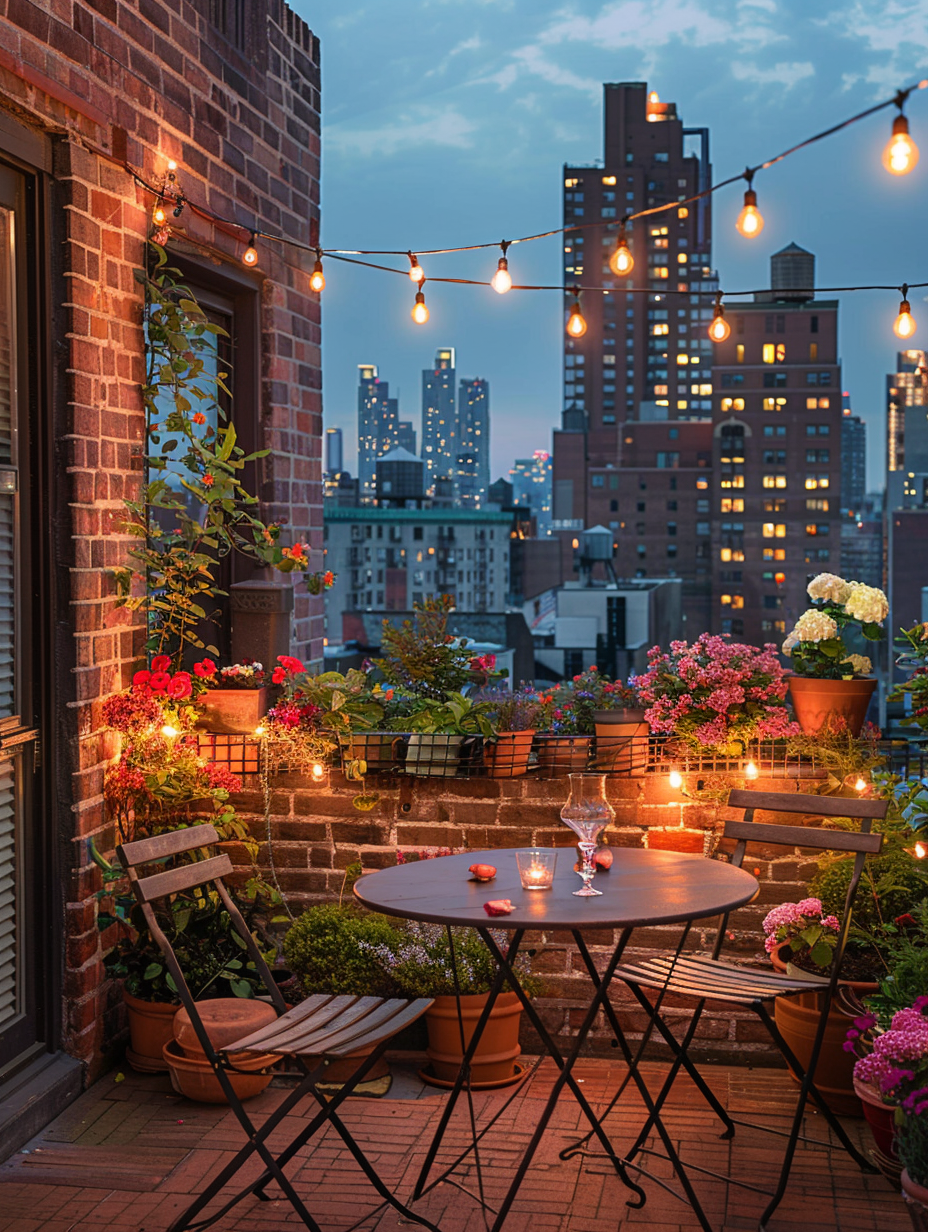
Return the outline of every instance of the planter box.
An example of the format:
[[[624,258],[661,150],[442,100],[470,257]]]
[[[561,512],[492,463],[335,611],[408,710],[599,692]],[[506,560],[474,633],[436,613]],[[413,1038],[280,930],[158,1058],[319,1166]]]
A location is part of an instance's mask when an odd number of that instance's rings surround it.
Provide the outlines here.
[[[201,704],[203,713],[202,726],[211,732],[241,734],[253,734],[268,710],[270,690],[266,686],[258,689],[211,689],[202,694]]]

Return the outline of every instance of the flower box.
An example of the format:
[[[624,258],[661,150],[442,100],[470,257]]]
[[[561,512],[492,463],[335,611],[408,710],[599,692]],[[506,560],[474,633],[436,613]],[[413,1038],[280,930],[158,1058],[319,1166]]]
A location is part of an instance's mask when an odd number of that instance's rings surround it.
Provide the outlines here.
[[[210,731],[237,734],[253,734],[269,709],[269,690],[266,685],[255,689],[210,689],[203,693],[201,700],[202,715],[201,726]]]

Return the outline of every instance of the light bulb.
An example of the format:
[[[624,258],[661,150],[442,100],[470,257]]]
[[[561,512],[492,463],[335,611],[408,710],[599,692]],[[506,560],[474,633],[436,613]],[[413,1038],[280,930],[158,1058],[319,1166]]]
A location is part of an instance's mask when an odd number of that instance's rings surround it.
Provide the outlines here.
[[[264,725],[260,725],[255,729],[253,734],[257,737],[263,737],[266,733],[266,729]]]
[[[866,789],[867,785],[866,781],[862,777],[858,777],[855,783],[855,789],[858,793],[862,793]]]
[[[508,259],[503,255],[499,260],[497,270],[491,280],[491,285],[496,292],[500,294],[504,294],[510,290],[512,286],[512,279],[508,269]]]
[[[672,789],[679,790],[683,785],[683,778],[681,773],[677,770],[672,770],[669,775],[669,784]]]
[[[746,764],[744,773],[746,778],[753,780],[758,778],[759,772],[755,763],[751,760]]]
[[[321,259],[317,258],[313,268],[310,280],[310,289],[315,292],[320,292],[324,289],[326,282],[323,270]]]
[[[414,309],[413,307],[411,314],[414,322],[421,325],[426,323],[429,319],[429,311],[425,302],[424,292],[421,290],[416,293]]]
[[[172,173],[176,172],[178,164],[174,159],[170,159],[167,165],[168,171]]]
[[[923,859],[928,853],[928,848],[926,848],[924,844],[920,842],[916,842],[914,848],[914,853],[917,859]]]
[[[153,211],[152,218],[155,225],[160,227],[166,222],[166,212],[162,204],[160,202],[154,207]]]
[[[312,767],[312,778],[318,782],[323,778],[325,773],[324,766],[320,763],[315,763]]]
[[[748,238],[754,238],[760,234],[764,227],[764,220],[756,205],[756,194],[750,187],[745,193],[743,207],[736,221],[736,228],[744,236]]]
[[[907,299],[903,298],[900,307],[899,314],[896,319],[893,326],[894,333],[901,339],[907,339],[912,337],[916,330],[917,324],[910,310],[910,305]]]
[[[898,115],[893,122],[892,135],[883,152],[882,161],[886,170],[895,175],[903,175],[912,171],[919,161],[919,149],[909,134],[908,121],[904,115]]]
[[[611,256],[609,263],[611,270],[617,275],[622,276],[626,276],[630,274],[634,266],[634,260],[626,243],[620,242],[618,246]]]
[[[169,724],[165,724],[161,729],[161,734],[169,738],[177,737],[180,733],[175,727]]]
[[[731,328],[724,316],[724,310],[720,301],[716,303],[713,320],[710,325],[708,331],[710,339],[714,342],[719,343],[724,341],[730,336]]]
[[[579,300],[575,300],[568,320],[566,328],[569,335],[574,338],[582,337],[587,331],[587,324],[581,312]]]
[[[246,248],[242,255],[242,260],[243,264],[249,267],[255,266],[258,261],[258,253],[255,245],[256,239],[256,233],[252,232],[250,243]]]
[[[415,254],[409,253],[410,265],[409,275],[410,279],[417,283],[421,283],[425,278],[425,274],[423,269],[419,263]]]

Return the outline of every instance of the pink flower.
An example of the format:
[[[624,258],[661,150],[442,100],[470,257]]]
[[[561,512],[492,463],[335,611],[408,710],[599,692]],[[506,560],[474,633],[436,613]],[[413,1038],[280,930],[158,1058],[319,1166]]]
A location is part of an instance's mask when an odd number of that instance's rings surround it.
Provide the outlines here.
[[[185,672],[178,672],[173,677],[167,687],[167,694],[171,697],[178,700],[186,698],[190,696],[192,692],[192,682],[189,674]]]

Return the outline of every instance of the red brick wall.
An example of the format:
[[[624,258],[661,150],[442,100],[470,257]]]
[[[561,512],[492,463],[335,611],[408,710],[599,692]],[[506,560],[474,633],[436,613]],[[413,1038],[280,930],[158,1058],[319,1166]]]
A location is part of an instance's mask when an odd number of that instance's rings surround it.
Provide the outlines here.
[[[381,799],[372,812],[360,813],[351,805],[358,788],[333,773],[327,785],[314,784],[307,776],[283,775],[273,781],[269,819],[271,853],[281,888],[294,914],[313,902],[336,896],[343,886],[345,868],[359,861],[367,871],[394,864],[397,848],[447,847],[473,850],[536,845],[572,847],[571,834],[558,818],[567,797],[567,779],[405,779],[399,784],[376,782]],[[616,811],[616,822],[605,834],[609,845],[656,848],[708,854],[716,850],[726,812],[715,803],[697,801],[671,789],[666,775],[651,774],[641,777],[608,779],[608,795]],[[761,881],[759,899],[732,915],[725,952],[741,961],[753,958],[764,963],[761,920],[773,905],[803,897],[816,867],[814,855],[757,846],[750,848],[744,866]],[[547,994],[539,1000],[548,1029],[565,1038],[576,1025],[589,998],[586,971],[568,936],[555,932],[534,937],[534,969],[547,980]],[[755,1016],[719,1004],[707,1009],[697,1035],[699,1051],[718,1059],[769,1062],[777,1057]],[[268,835],[259,780],[249,775],[246,791],[234,801],[262,845],[261,863],[268,869]],[[629,957],[675,946],[680,934],[676,925],[637,932],[627,953]],[[614,997],[631,1039],[640,1037],[645,1017],[624,989]],[[756,780],[757,790],[780,791],[810,790],[810,780],[773,778]],[[714,942],[717,920],[693,927],[687,947],[707,951]],[[589,1050],[611,1053],[610,1037],[604,1022],[597,1023]],[[610,931],[590,937],[593,950],[604,959],[617,940]],[[667,1008],[667,1019],[687,1020],[690,1006],[684,1002]],[[685,781],[686,790],[696,792],[696,775]],[[537,1046],[528,1034],[522,1044],[529,1049]],[[797,819],[783,814],[779,819],[787,824]]]
[[[92,836],[106,849],[101,790],[109,746],[100,726],[100,700],[126,683],[141,641],[139,628],[115,619],[113,589],[106,570],[124,561],[125,543],[118,532],[123,500],[140,482],[144,422],[139,387],[143,374],[140,289],[132,270],[143,263],[153,201],[118,163],[126,161],[153,182],[174,158],[187,199],[240,223],[310,245],[319,231],[319,46],[309,29],[278,0],[245,4],[249,29],[241,51],[206,21],[206,0],[0,0],[0,109],[49,136],[54,149],[46,243],[57,268],[53,290],[62,304],[52,338],[62,383],[49,413],[55,425],[61,500],[58,627],[68,629],[57,664],[59,705],[59,830],[69,842],[64,1045],[76,1058],[98,1061],[106,1030],[107,997],[91,896],[99,883],[82,841]],[[260,444],[272,450],[259,475],[263,516],[288,522],[293,539],[309,540],[322,564],[320,316],[318,298],[308,290],[309,253],[260,240]],[[174,227],[171,248],[177,264],[239,265],[246,238],[198,216],[189,207]],[[321,659],[322,605],[300,589],[296,597],[295,650]]]

